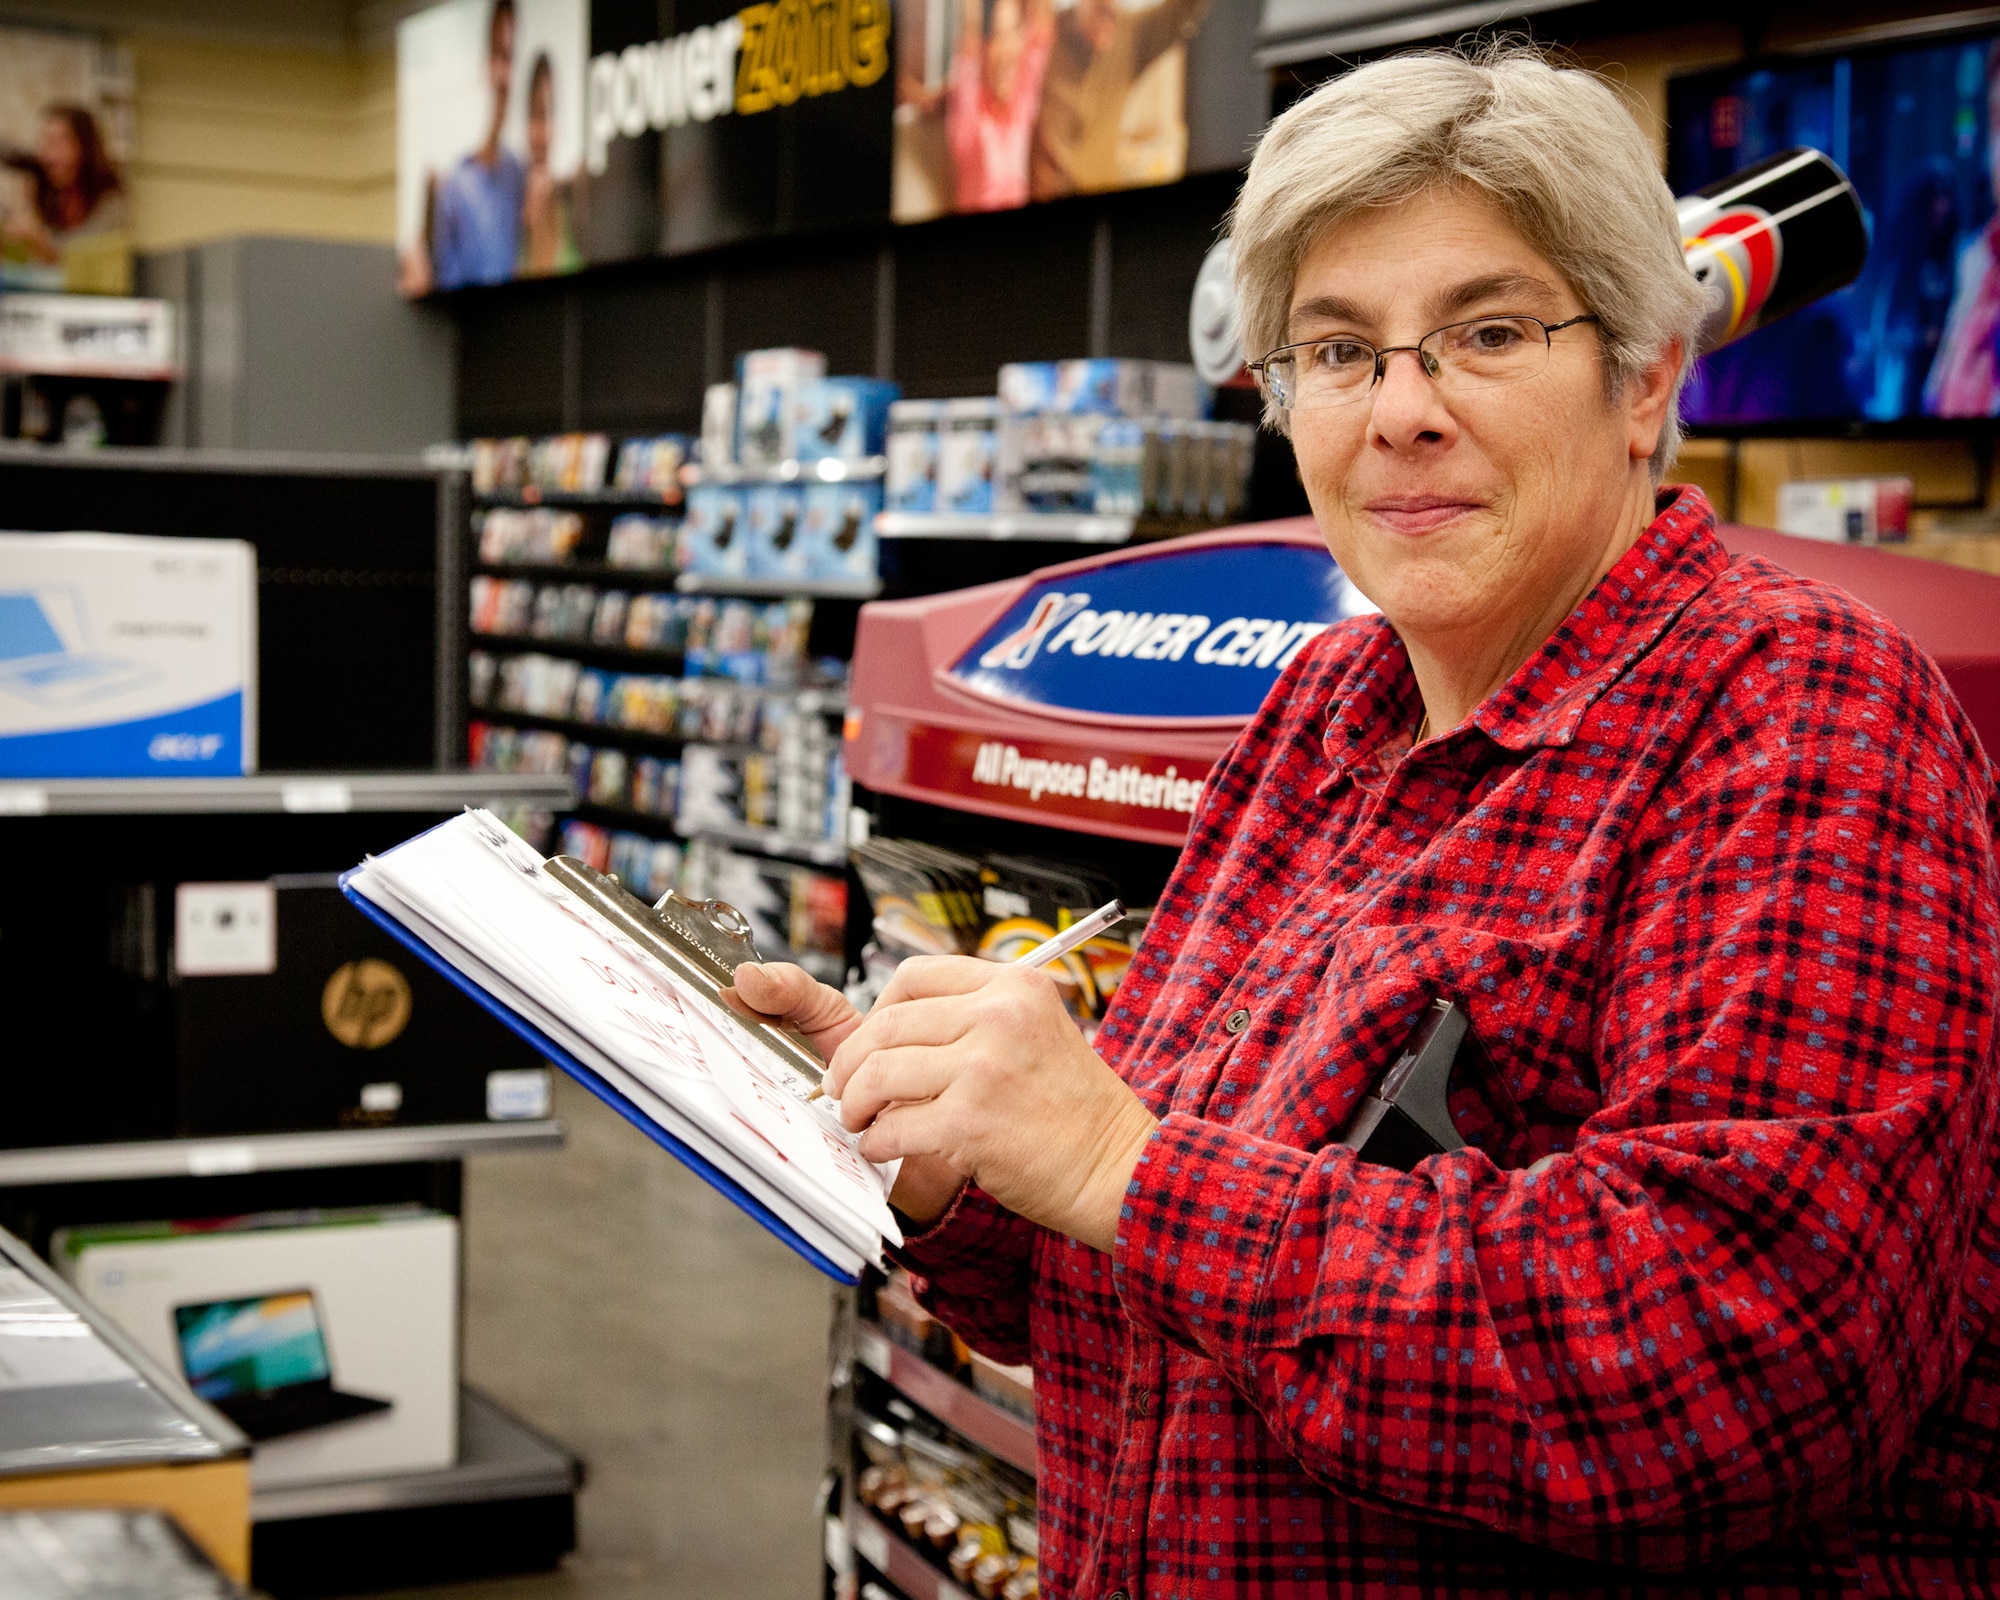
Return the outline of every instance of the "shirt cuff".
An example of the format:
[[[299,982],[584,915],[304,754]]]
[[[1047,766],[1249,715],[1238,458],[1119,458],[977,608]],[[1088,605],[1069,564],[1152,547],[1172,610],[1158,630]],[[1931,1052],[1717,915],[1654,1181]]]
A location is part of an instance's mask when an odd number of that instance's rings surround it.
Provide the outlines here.
[[[1127,1317],[1167,1338],[1217,1359],[1254,1341],[1269,1312],[1270,1275],[1301,1180],[1316,1161],[1311,1152],[1258,1138],[1219,1124],[1174,1112],[1158,1125],[1133,1174],[1121,1212],[1112,1257],[1114,1281]]]
[[[885,1253],[913,1272],[929,1277],[940,1276],[966,1266],[988,1266],[995,1257],[998,1237],[1017,1225],[1014,1216],[969,1180],[962,1186],[946,1210],[921,1233],[906,1236],[903,1245],[886,1247]]]

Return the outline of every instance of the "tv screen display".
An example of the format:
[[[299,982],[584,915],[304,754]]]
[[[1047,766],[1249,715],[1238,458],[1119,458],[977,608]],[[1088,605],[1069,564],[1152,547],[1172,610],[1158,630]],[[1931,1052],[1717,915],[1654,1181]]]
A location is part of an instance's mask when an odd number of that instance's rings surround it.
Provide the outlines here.
[[[1995,222],[1997,161],[1990,144],[2000,123],[2000,35],[1986,34],[1940,42],[1718,69],[1675,79],[1669,85],[1670,183],[1682,196],[1791,146],[1809,145],[1827,153],[1852,179],[1868,222],[1871,248],[1863,272],[1851,286],[1704,358],[1692,378],[1684,401],[1687,420],[1697,426],[1833,420],[1873,421],[2000,415],[2000,226]]]

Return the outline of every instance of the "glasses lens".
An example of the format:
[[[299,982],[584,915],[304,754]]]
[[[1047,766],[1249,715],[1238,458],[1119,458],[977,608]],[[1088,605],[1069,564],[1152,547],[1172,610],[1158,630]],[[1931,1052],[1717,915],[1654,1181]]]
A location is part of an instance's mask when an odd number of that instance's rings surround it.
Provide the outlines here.
[[[1531,377],[1548,363],[1549,340],[1541,323],[1529,318],[1498,317],[1463,323],[1439,330],[1424,340],[1426,350],[1439,363],[1441,380],[1474,385],[1505,384]]]
[[[1294,395],[1290,403],[1294,409],[1316,409],[1348,403],[1362,397],[1372,385],[1376,356],[1373,347],[1359,340],[1336,339],[1299,346],[1279,357],[1286,364],[1288,384]]]

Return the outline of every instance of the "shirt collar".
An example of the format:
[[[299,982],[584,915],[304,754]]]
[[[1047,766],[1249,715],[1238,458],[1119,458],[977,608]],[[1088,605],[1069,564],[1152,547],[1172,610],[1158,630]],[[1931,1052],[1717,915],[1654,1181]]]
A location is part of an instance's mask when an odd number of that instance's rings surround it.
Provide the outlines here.
[[[1728,566],[1728,554],[1715,535],[1713,509],[1700,489],[1687,486],[1660,491],[1655,519],[1638,540],[1505,684],[1477,707],[1469,722],[1495,743],[1510,749],[1568,745],[1590,706],[1652,646],[1682,609]],[[1406,747],[1421,705],[1406,651],[1391,627],[1383,621],[1364,643],[1330,697],[1324,746],[1330,766],[1329,784],[1367,758],[1387,759]]]

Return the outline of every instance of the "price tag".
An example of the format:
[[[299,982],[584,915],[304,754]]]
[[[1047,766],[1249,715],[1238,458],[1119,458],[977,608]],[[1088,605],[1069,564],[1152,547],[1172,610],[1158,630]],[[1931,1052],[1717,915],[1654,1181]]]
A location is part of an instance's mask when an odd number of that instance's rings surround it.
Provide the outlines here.
[[[46,814],[49,809],[49,798],[46,789],[34,785],[14,784],[0,784],[0,815],[36,816]]]
[[[244,1142],[238,1143],[197,1145],[188,1152],[187,1163],[189,1173],[194,1176],[213,1176],[252,1173],[258,1168],[254,1145]]]
[[[352,791],[347,783],[336,780],[287,781],[281,788],[281,804],[286,813],[342,813],[351,811],[353,806]]]
[[[885,1380],[889,1379],[891,1366],[891,1348],[887,1338],[880,1330],[861,1323],[856,1329],[856,1355],[863,1365]]]
[[[886,1571],[889,1554],[887,1534],[869,1515],[862,1514],[857,1516],[850,1530],[854,1549],[862,1558],[879,1571]]]

